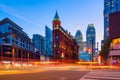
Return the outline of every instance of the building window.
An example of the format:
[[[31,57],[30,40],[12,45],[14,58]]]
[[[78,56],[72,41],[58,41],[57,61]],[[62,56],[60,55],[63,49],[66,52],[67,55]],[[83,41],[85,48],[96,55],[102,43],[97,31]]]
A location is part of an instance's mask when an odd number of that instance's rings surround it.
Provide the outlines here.
[[[56,45],[56,47],[59,47],[59,42],[57,40]]]
[[[22,46],[22,43],[20,43],[20,46]]]
[[[25,43],[24,39],[23,42],[24,43]]]
[[[60,39],[59,38],[58,34],[56,37],[56,40]]]
[[[18,44],[18,41],[16,41],[16,44]]]
[[[14,39],[12,39],[12,43],[14,43]]]
[[[59,25],[57,23],[56,28],[57,29],[59,29]]]
[[[3,52],[4,52],[3,56],[6,57],[12,57],[12,47],[10,46],[3,46]]]
[[[2,48],[0,45],[0,57],[2,54],[1,48]]]
[[[24,43],[23,46],[24,47],[25,47]]]

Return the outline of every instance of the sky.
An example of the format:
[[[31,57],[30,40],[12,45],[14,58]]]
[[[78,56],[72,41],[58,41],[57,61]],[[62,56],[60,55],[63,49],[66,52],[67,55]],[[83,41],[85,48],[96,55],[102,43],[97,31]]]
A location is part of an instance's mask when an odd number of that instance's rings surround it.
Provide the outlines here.
[[[18,25],[23,28],[23,31],[27,33],[30,38],[32,38],[33,34],[40,34],[43,36],[45,36],[45,25],[47,25],[51,30],[52,28],[52,21],[55,15],[56,10],[57,11],[61,22],[61,26],[66,30],[71,33],[72,36],[75,36],[76,30],[81,30],[83,37],[84,42],[86,39],[86,32],[88,24],[94,24],[96,32],[96,42],[99,42],[99,46],[100,48],[101,41],[103,38],[104,25],[103,18],[103,14],[104,0],[0,0],[0,20],[1,20],[7,17],[8,18],[10,19]]]

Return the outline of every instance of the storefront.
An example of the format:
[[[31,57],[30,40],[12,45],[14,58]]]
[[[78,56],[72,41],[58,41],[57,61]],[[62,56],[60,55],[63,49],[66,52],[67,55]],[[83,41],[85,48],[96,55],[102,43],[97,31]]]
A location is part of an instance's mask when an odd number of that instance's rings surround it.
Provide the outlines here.
[[[111,64],[120,64],[120,38],[115,38],[117,39],[113,39],[110,45],[109,57],[110,63]]]

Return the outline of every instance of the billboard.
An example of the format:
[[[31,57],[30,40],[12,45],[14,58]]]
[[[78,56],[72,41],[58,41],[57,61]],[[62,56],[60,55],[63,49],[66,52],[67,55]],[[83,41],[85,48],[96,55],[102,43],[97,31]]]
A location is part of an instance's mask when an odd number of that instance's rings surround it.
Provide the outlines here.
[[[109,35],[111,39],[120,38],[120,11],[112,13],[109,15]]]

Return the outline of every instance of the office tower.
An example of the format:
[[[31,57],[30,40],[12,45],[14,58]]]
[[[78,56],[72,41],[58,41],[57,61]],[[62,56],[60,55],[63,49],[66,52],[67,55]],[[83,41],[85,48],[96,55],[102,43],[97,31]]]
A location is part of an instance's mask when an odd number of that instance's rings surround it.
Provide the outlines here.
[[[45,27],[45,55],[49,57],[51,57],[53,55],[52,52],[52,30],[46,26]]]
[[[109,35],[109,14],[113,13],[114,12],[120,11],[120,0],[104,0],[104,41]]]
[[[95,28],[93,24],[89,24],[86,31],[86,47],[87,49],[91,49],[91,50],[94,55],[95,51],[96,46],[95,48],[96,40],[96,35]]]
[[[79,51],[83,50],[83,38],[82,34],[80,30],[77,30],[76,34],[75,35],[75,39],[79,47]]]
[[[36,48],[37,48],[40,53],[40,54],[44,54],[44,37],[38,34],[33,34],[33,36],[32,41],[35,47]]]

